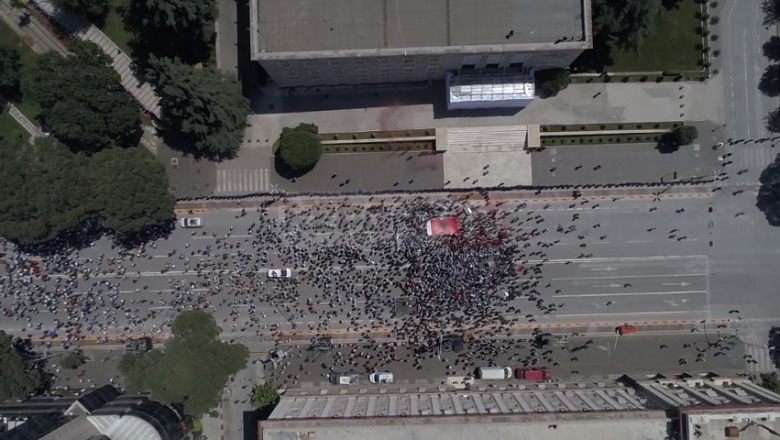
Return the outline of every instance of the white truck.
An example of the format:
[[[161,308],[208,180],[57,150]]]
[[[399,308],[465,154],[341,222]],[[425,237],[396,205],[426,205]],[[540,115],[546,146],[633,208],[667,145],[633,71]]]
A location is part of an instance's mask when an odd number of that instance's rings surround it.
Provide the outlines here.
[[[511,378],[513,374],[512,368],[508,367],[480,367],[477,371],[477,378],[485,380],[505,380]]]

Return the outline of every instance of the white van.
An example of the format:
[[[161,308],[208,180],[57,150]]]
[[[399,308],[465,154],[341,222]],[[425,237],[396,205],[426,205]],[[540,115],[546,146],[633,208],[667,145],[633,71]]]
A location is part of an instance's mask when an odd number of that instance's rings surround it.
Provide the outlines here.
[[[511,378],[513,373],[512,368],[508,367],[480,367],[477,371],[478,378],[486,380],[503,380]]]
[[[369,375],[369,382],[376,384],[389,384],[393,383],[394,378],[393,373],[389,372],[375,372],[370,374]]]

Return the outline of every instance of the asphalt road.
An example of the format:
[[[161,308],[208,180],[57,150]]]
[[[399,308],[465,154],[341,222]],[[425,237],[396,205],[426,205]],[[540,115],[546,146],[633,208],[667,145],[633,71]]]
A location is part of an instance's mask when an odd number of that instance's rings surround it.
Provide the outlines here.
[[[555,381],[597,380],[624,374],[655,374],[661,372],[687,372],[693,374],[700,372],[721,371],[740,372],[744,370],[745,354],[742,344],[736,344],[730,335],[714,333],[706,335],[700,333],[681,335],[664,334],[591,337],[578,336],[570,337],[564,343],[538,350],[538,354],[545,353],[534,366],[549,368]],[[531,344],[526,341],[508,338],[489,342],[507,348],[505,352],[489,359],[480,359],[474,356],[479,344],[467,343],[463,353],[448,352],[426,358],[419,366],[409,361],[415,357],[406,346],[394,349],[398,360],[384,362],[378,354],[376,344],[337,346],[330,352],[314,357],[306,350],[306,346],[280,346],[286,356],[280,363],[265,363],[266,374],[283,388],[334,388],[327,379],[331,372],[345,373],[354,372],[360,375],[359,383],[362,387],[371,386],[367,377],[368,371],[389,371],[393,373],[395,386],[416,385],[446,385],[448,376],[474,375],[477,367],[496,366],[522,367],[533,357]],[[339,352],[352,354],[353,366],[338,357]]]
[[[729,310],[740,308],[745,319],[776,319],[778,311],[764,306],[761,299],[773,294],[770,286],[755,285],[734,295],[734,277],[759,276],[768,283],[777,277],[764,260],[756,267],[745,267],[742,261],[776,253],[770,237],[763,243],[732,239],[733,233],[754,233],[740,218],[718,222],[718,212],[708,213],[715,200],[712,196],[697,194],[690,197],[653,199],[649,198],[564,201],[547,200],[529,201],[526,207],[518,207],[519,200],[511,200],[499,208],[510,213],[497,224],[517,236],[548,229],[529,241],[517,241],[529,246],[518,254],[517,265],[528,267],[541,264],[542,278],[537,288],[548,302],[561,305],[555,313],[542,314],[524,297],[507,302],[540,323],[574,323],[661,320],[692,320],[730,317]],[[259,221],[254,213],[236,219],[237,211],[211,211],[202,215],[207,226],[201,230],[176,230],[171,237],[145,249],[145,258],[123,259],[124,275],[116,278],[120,266],[107,264],[108,255],[117,255],[104,241],[79,253],[83,268],[93,267],[92,279],[79,281],[72,295],[83,296],[105,287],[93,285],[102,282],[116,283],[117,301],[124,300],[111,324],[103,330],[111,334],[152,332],[177,313],[171,301],[178,293],[182,303],[200,303],[213,313],[228,335],[269,333],[269,325],[294,321],[300,330],[317,329],[329,312],[328,328],[350,328],[347,312],[363,304],[365,291],[377,290],[370,284],[380,281],[390,268],[370,252],[379,244],[396,243],[395,231],[366,229],[377,226],[354,212],[333,213],[328,219],[311,220],[317,212],[302,214],[298,208],[271,208],[268,218],[277,220],[280,245],[252,246],[248,226]],[[345,241],[351,242],[365,253],[352,271],[364,281],[351,281],[352,298],[325,299],[322,286],[309,283],[309,271],[339,271],[337,262],[323,268],[307,266],[311,261],[284,261],[295,240],[301,245],[308,239],[314,247]],[[36,336],[51,328],[54,317],[65,321],[60,302],[57,315],[39,307],[39,313],[30,315],[31,322],[3,317],[0,324],[6,331],[27,332]],[[273,267],[292,267],[294,280],[268,280],[264,272]],[[241,261],[241,254],[268,252],[267,262],[252,265]],[[30,281],[46,290],[53,290],[57,279],[68,275],[52,273],[48,283],[35,278]],[[329,221],[341,216],[347,220],[343,229],[332,232]],[[400,295],[398,289],[391,288],[378,294],[387,301]],[[249,306],[255,304],[254,315],[261,321],[250,327]],[[156,315],[133,326],[132,316],[147,317],[151,311]],[[1,307],[12,307],[13,299],[5,296]],[[369,323],[364,314],[358,314],[360,326]],[[198,255],[211,245],[211,257]],[[718,227],[727,231],[716,235],[710,233]],[[90,332],[99,336],[102,332],[95,325]],[[334,280],[351,274],[332,273]],[[389,319],[391,306],[380,315]],[[101,253],[105,255],[102,264],[95,264]],[[472,203],[477,212],[485,208]],[[302,305],[311,300],[311,309]],[[577,230],[565,232],[573,224]],[[215,250],[219,243],[228,247]],[[712,259],[718,259],[715,272]],[[198,263],[210,262],[199,269]]]

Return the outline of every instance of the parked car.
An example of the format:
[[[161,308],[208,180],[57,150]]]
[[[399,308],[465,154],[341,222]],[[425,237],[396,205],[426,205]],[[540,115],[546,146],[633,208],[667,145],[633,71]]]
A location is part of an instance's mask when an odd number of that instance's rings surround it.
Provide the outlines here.
[[[388,384],[393,383],[393,377],[394,379],[393,373],[389,372],[374,372],[369,375],[369,382],[376,384]]]
[[[288,268],[280,268],[278,269],[269,269],[268,272],[268,277],[271,278],[288,278],[292,277],[292,269]]]
[[[180,219],[179,223],[181,227],[186,228],[198,228],[203,227],[204,223],[202,217],[185,217]]]

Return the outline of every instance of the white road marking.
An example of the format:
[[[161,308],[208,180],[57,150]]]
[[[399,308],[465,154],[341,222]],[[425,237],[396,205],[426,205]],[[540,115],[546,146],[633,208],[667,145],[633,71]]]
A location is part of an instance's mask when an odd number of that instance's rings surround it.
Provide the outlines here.
[[[663,261],[685,259],[707,258],[707,255],[669,255],[667,256],[633,257],[614,257],[592,258],[577,258],[541,260],[528,260],[527,263],[551,263],[560,264],[568,262],[588,263],[593,262],[609,262],[632,261]],[[522,263],[522,261],[517,261],[514,263]]]
[[[551,280],[556,281],[581,280],[598,279],[616,279],[639,278],[645,278],[668,277],[675,277],[698,276],[706,276],[708,273],[691,273],[687,274],[664,274],[642,275],[609,276],[591,277],[575,277],[555,278],[551,278]]]
[[[652,243],[655,241],[653,240],[631,240],[627,242],[630,243]]]
[[[624,296],[664,295],[678,295],[702,293],[707,293],[703,290],[693,290],[691,291],[679,291],[657,292],[636,292],[614,293],[605,293],[583,294],[575,294],[553,295],[552,298],[567,298],[590,297],[601,297]]]

